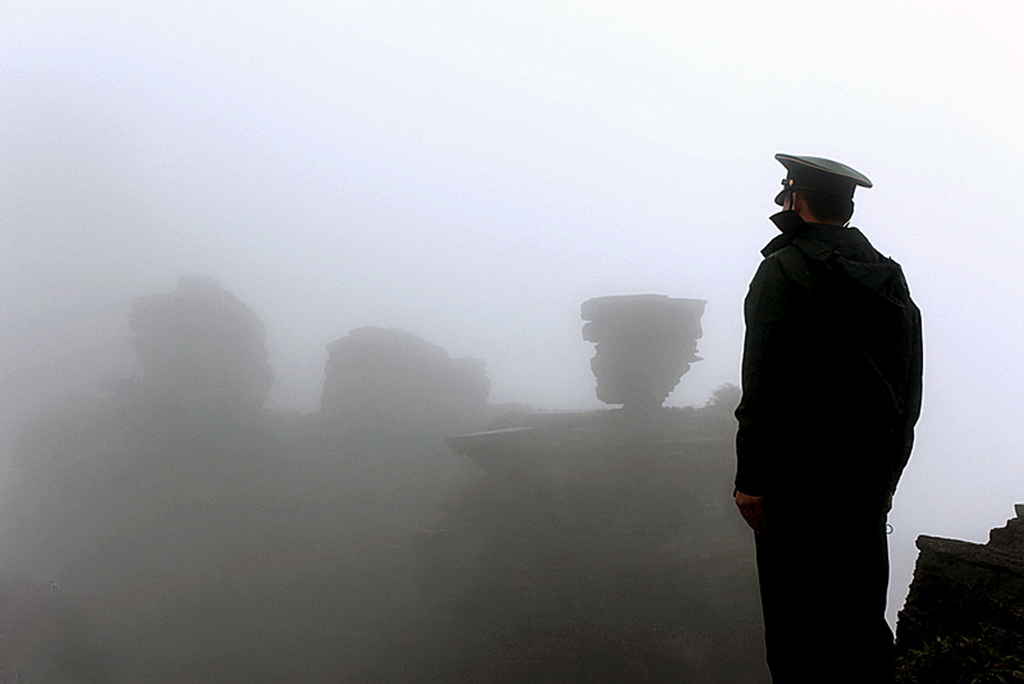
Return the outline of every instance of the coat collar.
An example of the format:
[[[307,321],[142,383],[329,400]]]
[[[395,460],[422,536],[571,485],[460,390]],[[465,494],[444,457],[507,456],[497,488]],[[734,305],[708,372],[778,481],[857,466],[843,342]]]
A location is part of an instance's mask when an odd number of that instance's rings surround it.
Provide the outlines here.
[[[786,210],[772,215],[770,219],[782,233],[769,242],[761,251],[762,255],[766,257],[799,240],[801,248],[812,258],[823,259],[834,252],[834,247],[824,240],[815,238],[815,234],[821,229],[834,229],[843,230],[842,227],[827,224],[809,223],[805,222],[797,212],[790,210]]]

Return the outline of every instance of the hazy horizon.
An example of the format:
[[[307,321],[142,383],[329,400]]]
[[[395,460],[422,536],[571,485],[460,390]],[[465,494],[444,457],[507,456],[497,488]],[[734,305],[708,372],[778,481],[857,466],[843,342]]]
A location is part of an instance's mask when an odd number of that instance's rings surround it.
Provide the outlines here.
[[[1001,3],[789,3],[781,7],[737,0],[709,6],[656,2],[243,3],[11,2],[0,9],[0,262],[4,289],[0,368],[5,415],[19,411],[18,391],[39,381],[46,391],[129,365],[127,315],[133,298],[172,290],[179,274],[215,276],[263,319],[276,380],[267,406],[304,412],[317,409],[327,343],[365,325],[403,328],[457,355],[486,360],[493,403],[526,403],[542,409],[599,409],[589,365],[593,347],[582,340],[579,305],[595,295],[650,293],[707,299],[698,362],[667,403],[700,406],[721,383],[739,384],[743,295],[774,228],[767,220],[783,169],[771,156],[779,151],[841,160],[871,177],[876,187],[858,192],[854,224],[903,265],[925,324],[925,400],[915,453],[901,484],[892,519],[893,615],[910,579],[918,533],[982,540],[1024,500],[1024,433],[1023,290],[1016,286],[1024,253],[1024,207],[1013,195],[1024,177],[1022,9]]]

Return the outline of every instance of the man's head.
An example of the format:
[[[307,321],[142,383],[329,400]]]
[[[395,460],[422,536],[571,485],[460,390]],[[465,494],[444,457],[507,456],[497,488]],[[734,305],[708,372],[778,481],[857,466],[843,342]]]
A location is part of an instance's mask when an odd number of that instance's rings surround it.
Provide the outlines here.
[[[782,182],[783,188],[774,201],[785,209],[792,209],[807,221],[840,225],[845,224],[853,214],[853,193],[857,186],[872,187],[872,183],[866,176],[841,163],[817,157],[788,155],[779,153],[774,157],[787,168],[787,176]]]

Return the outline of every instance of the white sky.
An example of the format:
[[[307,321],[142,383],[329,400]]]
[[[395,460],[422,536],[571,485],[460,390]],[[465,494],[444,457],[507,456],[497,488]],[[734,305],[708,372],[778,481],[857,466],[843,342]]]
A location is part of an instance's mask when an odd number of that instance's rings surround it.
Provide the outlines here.
[[[859,192],[855,224],[904,265],[926,324],[927,386],[919,443],[893,515],[894,596],[906,589],[918,532],[982,540],[1024,497],[1023,287],[1024,71],[1024,4],[1006,2],[567,2],[442,2],[58,2],[3,0],[0,13],[0,311],[9,326],[0,341],[0,370],[47,367],[49,357],[127,337],[126,311],[132,297],[171,289],[180,273],[213,274],[263,317],[278,379],[273,405],[309,409],[317,405],[326,343],[361,325],[397,326],[488,364],[493,399],[551,408],[595,407],[590,346],[580,339],[579,303],[593,296],[649,292],[708,299],[702,356],[670,402],[702,403],[715,385],[738,381],[742,296],[773,228],[767,220],[782,169],[771,157],[777,151],[833,157],[868,174],[876,188]]]

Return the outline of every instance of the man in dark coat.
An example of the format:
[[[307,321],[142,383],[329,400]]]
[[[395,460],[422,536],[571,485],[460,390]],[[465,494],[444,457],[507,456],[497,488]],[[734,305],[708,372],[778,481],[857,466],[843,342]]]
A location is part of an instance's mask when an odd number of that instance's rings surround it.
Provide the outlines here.
[[[782,232],[762,252],[765,257],[751,283],[745,303],[746,332],[742,373],[743,395],[738,411],[736,504],[755,534],[768,663],[775,684],[814,682],[891,682],[894,676],[893,637],[884,617],[889,573],[886,520],[896,486],[909,457],[921,400],[922,352],[920,313],[911,298],[899,264],[877,252],[859,230],[846,226],[853,212],[854,187],[871,187],[871,181],[852,168],[829,160],[778,154],[788,173],[776,201],[784,210],[770,218]]]

